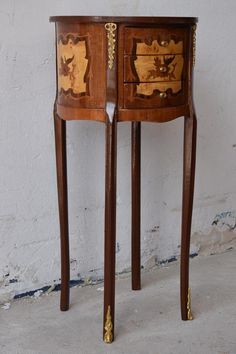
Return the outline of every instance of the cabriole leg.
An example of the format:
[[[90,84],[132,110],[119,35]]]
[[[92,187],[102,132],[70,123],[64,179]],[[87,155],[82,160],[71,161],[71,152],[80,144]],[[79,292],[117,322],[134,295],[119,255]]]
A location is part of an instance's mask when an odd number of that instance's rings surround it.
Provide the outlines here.
[[[184,128],[184,152],[183,175],[183,193],[182,216],[182,229],[181,252],[181,310],[182,320],[192,320],[191,307],[191,303],[189,283],[189,260],[190,242],[191,230],[192,212],[193,204],[194,184],[195,170],[196,148],[196,141],[197,123],[196,116],[194,111],[192,111],[189,117],[185,117]]]
[[[103,338],[106,343],[111,343],[114,339],[114,324],[115,302],[115,260],[116,238],[116,156],[117,152],[116,143],[116,131],[117,127],[116,118],[112,122],[109,119],[106,124],[106,161],[105,184],[105,234],[104,265],[104,309],[103,332]]]
[[[132,155],[131,159],[132,191],[132,228],[131,232],[132,236],[132,254],[131,258],[132,268],[132,290],[141,290],[141,274],[140,270],[141,266],[140,257],[140,199],[140,187],[141,175],[140,171],[141,165],[141,122],[132,122],[132,131],[131,138],[132,144],[131,151]]]
[[[60,229],[61,251],[61,292],[60,309],[64,311],[68,310],[69,306],[69,289],[70,273],[69,250],[69,238],[68,215],[68,206],[67,183],[67,169],[66,146],[66,122],[58,117],[56,113],[54,113],[55,144],[56,150],[57,183],[58,189],[59,218],[60,222]]]

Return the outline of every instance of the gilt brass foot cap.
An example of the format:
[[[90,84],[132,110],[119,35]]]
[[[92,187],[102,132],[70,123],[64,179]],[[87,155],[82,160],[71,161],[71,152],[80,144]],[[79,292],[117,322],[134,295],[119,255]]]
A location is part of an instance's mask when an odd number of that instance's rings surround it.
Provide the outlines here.
[[[188,295],[187,308],[187,319],[189,320],[193,320],[193,316],[191,310],[191,291],[189,287],[188,291]]]
[[[105,329],[104,340],[105,343],[111,343],[113,340],[113,327],[111,313],[111,309],[109,304],[107,311],[106,320],[104,328]]]

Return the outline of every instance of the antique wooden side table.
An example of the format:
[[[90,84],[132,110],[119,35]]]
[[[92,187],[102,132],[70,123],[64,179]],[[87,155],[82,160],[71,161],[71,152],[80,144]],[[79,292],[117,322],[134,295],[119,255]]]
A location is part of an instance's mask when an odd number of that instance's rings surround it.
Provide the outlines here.
[[[49,18],[56,25],[57,89],[54,111],[57,174],[59,206],[61,249],[61,311],[69,310],[69,246],[66,155],[66,120],[94,120],[106,123],[105,225],[104,303],[103,337],[105,342],[112,342],[114,338],[115,270],[116,214],[116,140],[117,122],[132,121],[132,289],[137,290],[141,288],[140,279],[140,170],[141,122],[165,122],[184,116],[183,193],[181,257],[181,312],[183,321],[192,319],[190,304],[189,279],[189,255],[196,152],[196,117],[193,100],[193,69],[195,58],[195,38],[197,18],[163,17],[95,17],[64,16]]]

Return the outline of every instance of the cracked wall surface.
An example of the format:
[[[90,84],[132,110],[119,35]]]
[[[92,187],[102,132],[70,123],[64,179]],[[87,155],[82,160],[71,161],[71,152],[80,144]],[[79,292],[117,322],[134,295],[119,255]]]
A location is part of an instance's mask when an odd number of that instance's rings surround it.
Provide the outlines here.
[[[236,45],[229,38],[229,34],[235,34],[235,20],[236,2],[179,0],[171,1],[111,1],[105,0],[96,2],[89,0],[85,2],[58,0],[34,2],[27,0],[1,1],[0,12],[0,157],[1,164],[0,185],[0,302],[25,292],[60,283],[60,259],[53,128],[52,112],[55,93],[55,71],[54,26],[47,21],[50,15],[88,14],[93,15],[142,15],[199,16],[197,35],[197,54],[195,70],[195,101],[198,117],[198,133],[197,162],[191,250],[192,254],[207,254],[219,252],[235,246],[236,204],[236,126],[235,122],[236,102],[234,95],[236,65],[234,60],[227,59],[227,67],[221,65],[226,62],[225,53],[229,53],[232,59],[236,54]],[[142,124],[142,265],[147,268],[166,261],[177,259],[180,252],[183,118],[164,124]],[[103,275],[104,165],[105,137],[103,124],[83,121],[68,123],[68,168],[71,256],[71,278],[75,280],[85,279],[86,281],[100,279]],[[130,123],[121,123],[118,128],[118,180],[117,203],[117,244],[116,251],[118,272],[130,271],[130,177]],[[214,4],[214,15],[210,16]]]

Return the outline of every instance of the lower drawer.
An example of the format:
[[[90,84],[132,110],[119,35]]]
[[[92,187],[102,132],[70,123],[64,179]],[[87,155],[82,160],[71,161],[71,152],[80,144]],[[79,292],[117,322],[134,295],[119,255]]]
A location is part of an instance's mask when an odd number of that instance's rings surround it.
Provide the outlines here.
[[[185,103],[187,99],[186,95],[187,89],[187,81],[178,81],[174,82],[157,82],[135,83],[124,83],[124,108],[149,108],[175,106],[181,105]]]

